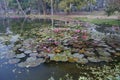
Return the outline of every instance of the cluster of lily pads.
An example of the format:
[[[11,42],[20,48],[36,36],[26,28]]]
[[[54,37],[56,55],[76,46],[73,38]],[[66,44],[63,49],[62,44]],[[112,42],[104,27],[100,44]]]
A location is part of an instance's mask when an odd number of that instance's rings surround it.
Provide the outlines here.
[[[81,38],[86,39],[89,37],[87,31],[85,30],[76,29],[64,28],[53,28],[55,29],[47,28],[34,28],[30,31],[26,31],[23,35],[24,36],[28,38],[28,37],[32,38],[36,38],[36,40],[40,41],[48,39],[61,40],[62,40],[66,38],[70,38],[77,39],[78,37],[82,37],[80,38],[83,39]]]
[[[5,58],[9,59],[8,60],[8,63],[12,64],[16,64],[20,67],[34,67],[39,65],[42,63],[49,61],[53,61],[60,62],[58,61],[65,62],[73,62],[82,64],[103,62],[113,62],[112,66],[108,65],[107,65],[100,67],[89,67],[76,65],[77,67],[78,68],[86,70],[88,70],[91,72],[81,74],[85,76],[80,76],[78,80],[94,80],[92,79],[101,80],[119,80],[120,78],[120,62],[119,64],[120,58],[120,36],[118,35],[108,35],[106,36],[102,33],[97,32],[92,29],[92,31],[90,32],[91,29],[87,30],[74,29],[66,28],[56,28],[52,29],[46,28],[43,29],[35,28],[28,32],[25,32],[22,38],[20,35],[9,35],[0,37],[0,59]],[[74,79],[70,76],[68,76],[64,79],[65,78],[60,78],[60,80],[72,80]],[[54,78],[50,78],[49,80],[55,80]],[[97,37],[96,35],[97,33]]]
[[[91,38],[89,32],[88,34],[87,30],[72,29],[68,28],[56,28],[52,29],[48,28],[38,29],[40,28],[35,28],[28,32],[25,32],[24,36],[28,36],[29,37],[28,39],[22,38],[18,35],[10,36],[6,39],[5,43],[9,46],[10,46],[10,52],[6,54],[6,57],[9,58],[9,63],[18,63],[18,66],[21,67],[34,67],[39,65],[47,61],[54,61],[71,62],[75,62],[83,64],[86,64],[90,62],[111,62],[115,60],[115,57],[119,57],[120,55],[120,47],[119,43],[117,44],[116,45],[117,41],[112,42],[112,44],[106,40],[99,40]]]

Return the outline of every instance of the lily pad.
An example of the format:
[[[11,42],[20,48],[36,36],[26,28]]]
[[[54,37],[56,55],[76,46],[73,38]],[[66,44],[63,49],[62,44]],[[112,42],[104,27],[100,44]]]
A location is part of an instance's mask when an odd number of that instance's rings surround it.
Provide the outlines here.
[[[23,53],[19,54],[18,55],[17,53],[16,58],[24,58],[26,55]]]
[[[57,61],[67,61],[67,59],[68,61],[67,56],[59,54],[55,55],[54,57],[50,58],[50,60]]]
[[[101,61],[110,62],[112,61],[112,58],[110,57],[99,57],[99,58]]]
[[[35,57],[39,54],[37,53],[32,53],[28,56]]]
[[[48,55],[45,53],[41,53],[36,56],[38,57],[46,57]]]
[[[80,59],[73,57],[69,57],[68,60],[70,62],[76,62]]]
[[[84,55],[82,54],[77,53],[73,54],[73,57],[79,58],[80,59],[84,57]]]
[[[48,54],[49,57],[52,58],[56,55],[54,54]]]
[[[113,50],[112,50],[108,48],[106,50],[111,53],[115,53],[117,51]]]
[[[120,48],[116,48],[116,51],[120,51]]]
[[[98,52],[99,55],[104,56],[110,56],[112,55],[108,52],[104,51],[102,51]]]
[[[19,62],[21,60],[19,59],[10,59],[8,62],[11,64],[15,64]]]
[[[116,56],[120,56],[120,55],[119,51],[118,53],[114,53]]]
[[[87,50],[84,54],[87,56],[92,57],[90,56],[95,56],[95,53],[93,52],[89,52]]]
[[[24,67],[28,68],[31,67],[35,67],[39,65],[40,65],[40,64],[45,62],[45,60],[41,58],[38,59],[34,60],[36,59],[32,59],[28,61],[28,60],[24,62],[19,63],[18,66],[20,67]],[[30,61],[31,61],[31,62],[30,63]]]
[[[28,62],[32,62],[36,60],[38,58],[34,57],[30,57],[25,60]]]
[[[20,51],[24,51],[24,49],[22,48],[20,49],[18,50]]]
[[[23,53],[28,54],[32,53],[32,51],[31,50],[27,50]]]
[[[91,62],[100,62],[100,59],[96,57],[88,57],[87,59]]]
[[[77,63],[85,64],[89,62],[88,61],[86,58],[82,58],[78,60]]]

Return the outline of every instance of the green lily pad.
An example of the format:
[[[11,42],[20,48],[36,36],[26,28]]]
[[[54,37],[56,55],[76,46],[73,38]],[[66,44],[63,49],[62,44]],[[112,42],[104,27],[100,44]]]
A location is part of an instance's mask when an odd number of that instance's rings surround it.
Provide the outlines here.
[[[66,55],[56,54],[58,55],[56,55],[49,60],[58,61],[63,61],[63,62],[68,60]]]

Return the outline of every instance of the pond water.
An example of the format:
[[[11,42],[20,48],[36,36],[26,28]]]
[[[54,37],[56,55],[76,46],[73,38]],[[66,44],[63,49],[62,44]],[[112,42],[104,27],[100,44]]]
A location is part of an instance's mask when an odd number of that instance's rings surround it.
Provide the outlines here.
[[[20,68],[15,64],[10,64],[9,65],[8,60],[4,59],[1,58],[3,57],[1,53],[2,53],[4,51],[9,50],[8,47],[9,46],[6,46],[1,43],[0,44],[0,54],[1,54],[0,59],[0,80],[47,80],[52,76],[57,80],[59,79],[57,78],[63,77],[68,73],[74,75],[74,77],[78,78],[79,74],[78,73],[79,69],[76,68],[75,64],[67,63],[54,63],[56,62],[50,63],[44,63],[36,67],[32,68]],[[24,23],[24,19],[10,19],[10,26],[9,26],[11,30],[12,30],[14,34],[20,33],[22,29],[23,33],[26,31],[28,31],[33,28],[35,27],[39,27],[40,25],[44,25],[41,27],[44,27],[50,25],[50,20],[35,20],[27,19],[27,21],[25,21],[25,25]],[[3,19],[1,19],[0,22],[0,33],[2,33],[2,34],[6,33],[7,26],[6,28],[4,24],[5,23],[6,25],[6,21]],[[24,25],[26,27],[22,28],[21,29],[22,24],[21,26],[22,22]]]
[[[8,63],[8,59],[4,59],[5,55],[3,54],[8,52],[7,51],[9,52],[11,48],[10,47],[5,45],[0,41],[0,80],[47,80],[52,76],[56,79],[54,80],[59,80],[60,77],[67,77],[64,75],[68,74],[73,77],[73,80],[78,80],[79,76],[94,76],[93,78],[97,76],[95,76],[91,73],[91,69],[88,69],[88,67],[91,68],[95,68],[99,67],[99,70],[104,64],[113,66],[116,65],[112,63],[112,65],[107,63],[101,62],[103,63],[96,64],[92,63],[85,65],[83,65],[75,63],[56,62],[43,63],[36,67],[28,68],[21,68],[16,65],[18,64],[10,64]],[[18,19],[14,18],[16,19],[8,19],[10,20],[9,22],[10,24],[8,25],[11,31],[15,34],[20,33],[24,34],[27,31],[31,30],[33,28],[41,26],[42,27],[50,26],[51,21],[49,20],[36,20],[28,19],[24,21],[23,19]],[[3,20],[2,18],[0,21],[0,33],[2,33],[1,36],[3,36],[6,32],[7,27],[4,27]],[[5,19],[4,22],[5,23],[6,23]],[[9,26],[10,25],[12,26]],[[25,27],[22,27],[23,26]]]
[[[76,69],[78,68],[74,65],[76,64],[64,63],[46,63],[42,64],[39,66],[32,68],[20,68],[15,65],[10,65],[6,63],[8,62],[1,60],[0,61],[0,65],[1,63],[0,68],[0,80],[48,80],[48,77],[49,79],[52,75],[55,79],[56,80],[57,80],[61,77],[65,77],[63,76],[66,75],[68,72],[70,75],[74,75],[74,79],[76,80],[78,77],[80,73],[82,73],[80,69]]]

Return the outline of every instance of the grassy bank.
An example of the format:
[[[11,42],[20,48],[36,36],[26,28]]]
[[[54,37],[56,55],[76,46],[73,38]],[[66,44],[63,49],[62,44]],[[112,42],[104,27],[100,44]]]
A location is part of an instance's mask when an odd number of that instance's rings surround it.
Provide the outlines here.
[[[106,24],[112,26],[113,25],[120,26],[120,20],[112,19],[99,19],[101,18],[92,19],[84,17],[80,17],[75,19],[79,20],[92,23],[100,25],[102,24]]]

